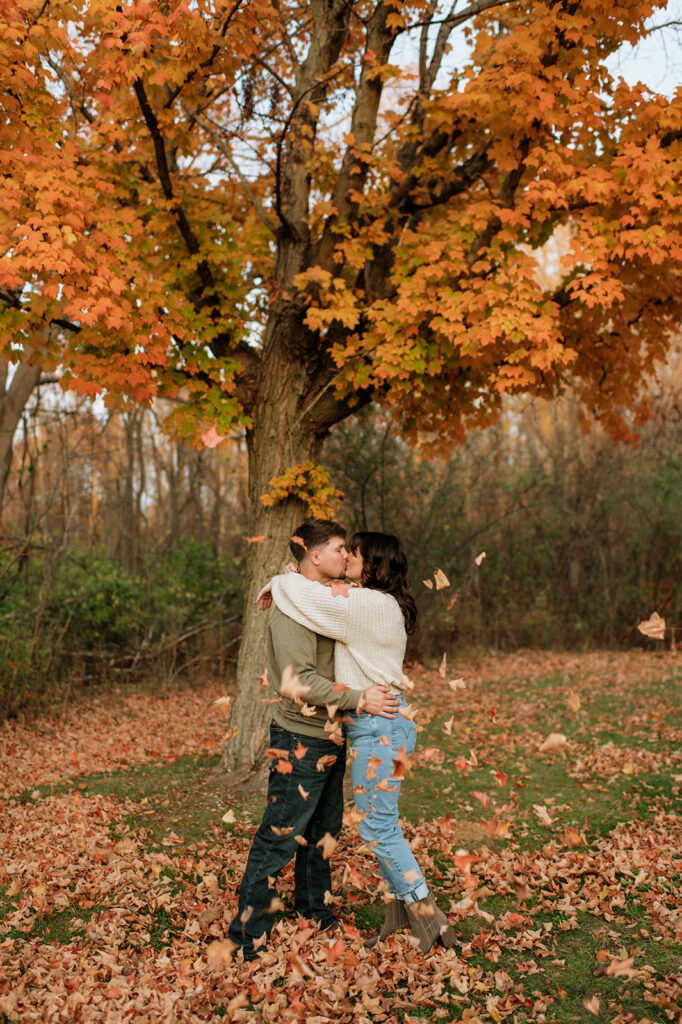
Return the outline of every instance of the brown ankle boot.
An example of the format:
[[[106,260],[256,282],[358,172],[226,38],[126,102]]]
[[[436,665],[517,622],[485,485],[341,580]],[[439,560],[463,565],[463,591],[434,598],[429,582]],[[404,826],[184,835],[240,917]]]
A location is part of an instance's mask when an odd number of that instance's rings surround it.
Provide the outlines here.
[[[427,898],[405,905],[406,913],[410,923],[412,936],[416,939],[422,952],[427,953],[438,941],[446,948],[452,947],[456,940],[456,935],[447,917],[438,907],[432,894],[428,894]]]
[[[372,949],[379,941],[384,939],[391,934],[403,928],[410,928],[410,923],[406,911],[404,901],[393,898],[386,905],[385,920],[378,935],[373,936],[365,941],[365,946]]]

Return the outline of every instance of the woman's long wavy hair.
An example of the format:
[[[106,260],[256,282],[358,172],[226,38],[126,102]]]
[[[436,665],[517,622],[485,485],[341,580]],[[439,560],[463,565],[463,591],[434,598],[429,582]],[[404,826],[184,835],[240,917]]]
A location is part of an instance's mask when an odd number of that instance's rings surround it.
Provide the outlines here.
[[[417,611],[415,602],[409,590],[407,578],[407,558],[400,542],[394,535],[367,531],[353,533],[348,543],[349,550],[355,554],[359,551],[363,560],[363,565],[361,582],[364,587],[375,589],[391,594],[398,602],[404,617],[406,631],[409,635],[414,632],[416,625]]]

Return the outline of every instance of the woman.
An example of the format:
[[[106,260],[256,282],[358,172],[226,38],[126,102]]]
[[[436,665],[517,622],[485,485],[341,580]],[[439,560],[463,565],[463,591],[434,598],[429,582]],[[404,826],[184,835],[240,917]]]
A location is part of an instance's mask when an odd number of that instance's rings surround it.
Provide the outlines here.
[[[407,559],[398,539],[392,535],[370,532],[355,533],[349,541],[345,575],[352,583],[326,587],[295,573],[274,577],[271,584],[273,599],[282,612],[315,632],[335,639],[335,679],[353,689],[365,689],[377,683],[387,685],[399,696],[401,707],[408,707],[402,693],[402,668],[407,635],[416,625],[416,606],[407,586]],[[416,742],[416,724],[401,714],[390,720],[360,711],[347,713],[346,730],[355,754],[351,769],[356,806],[364,816],[359,825],[360,835],[377,856],[380,871],[392,894],[380,934],[368,942],[368,946],[404,927],[409,927],[424,953],[439,941],[448,948],[455,942],[455,934],[446,916],[438,907],[399,824],[398,803],[401,781],[393,775],[395,760],[399,766],[401,753],[411,754]]]

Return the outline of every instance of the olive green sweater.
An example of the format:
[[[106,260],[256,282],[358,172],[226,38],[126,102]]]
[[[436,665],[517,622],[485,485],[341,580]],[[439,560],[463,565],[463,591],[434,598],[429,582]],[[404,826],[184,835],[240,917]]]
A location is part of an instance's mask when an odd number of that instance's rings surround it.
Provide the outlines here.
[[[291,732],[318,738],[329,739],[329,734],[323,729],[328,719],[327,705],[338,705],[340,710],[355,710],[362,691],[354,690],[337,692],[334,688],[334,640],[319,635],[290,618],[274,606],[269,623],[267,656],[268,678],[273,698],[281,698],[272,704],[274,718],[281,727]],[[315,705],[316,711],[313,716],[305,716],[295,701],[279,694],[280,681],[283,670],[291,663],[300,676],[302,685],[310,688],[304,698],[307,705]]]

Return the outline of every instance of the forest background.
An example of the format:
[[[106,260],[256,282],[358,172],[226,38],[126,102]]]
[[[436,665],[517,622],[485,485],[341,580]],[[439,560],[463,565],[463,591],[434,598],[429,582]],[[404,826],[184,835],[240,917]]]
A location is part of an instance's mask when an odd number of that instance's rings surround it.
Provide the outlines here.
[[[318,460],[343,496],[335,512],[348,527],[390,530],[399,534],[409,553],[413,588],[420,607],[420,627],[409,652],[413,659],[437,658],[457,645],[508,649],[531,647],[583,649],[653,643],[638,635],[635,625],[655,609],[667,620],[666,643],[674,645],[680,624],[681,553],[680,354],[675,349],[656,377],[645,376],[636,395],[626,382],[640,379],[638,367],[611,374],[610,388],[640,411],[622,415],[619,445],[602,417],[586,423],[584,380],[552,402],[524,394],[504,395],[494,424],[471,428],[460,445],[430,461],[407,442],[395,425],[412,399],[396,402],[394,420],[374,403],[333,426]],[[161,422],[174,416],[173,403],[159,398],[151,408],[133,401],[106,410],[81,381],[85,394],[63,393],[59,384],[72,372],[52,358],[46,371],[35,359],[12,364],[12,317],[28,314],[11,288],[2,294],[6,346],[0,368],[1,507],[0,546],[0,718],[86,684],[131,679],[226,678],[238,650],[254,512],[247,485],[248,456],[242,421],[218,447],[199,449],[166,436]],[[674,92],[676,81],[664,81],[662,50],[649,69],[650,84],[662,94]],[[453,584],[444,592],[429,590],[422,584],[438,566]],[[77,365],[84,381],[93,351],[85,340]],[[664,29],[676,26],[677,5],[667,4]],[[113,355],[107,384],[121,387]],[[542,287],[549,295],[562,278],[551,281],[551,265]],[[32,237],[34,263],[43,259],[41,243]],[[76,103],[59,65],[65,100]],[[457,424],[443,422],[443,436],[458,433]],[[56,102],[56,89],[47,87],[42,99]],[[601,385],[586,396],[599,405]],[[562,249],[561,227],[550,240]],[[622,62],[625,45],[608,58]],[[124,391],[135,376],[127,366]],[[81,119],[89,126],[91,114],[84,106]],[[50,323],[71,331],[58,317]],[[629,74],[621,64],[610,72]],[[572,244],[564,235],[564,256]]]
[[[337,516],[348,527],[396,532],[406,546],[420,618],[409,656],[428,661],[456,649],[541,647],[586,650],[598,647],[663,646],[638,634],[635,626],[655,609],[667,620],[669,645],[679,636],[682,595],[682,409],[680,398],[682,362],[676,353],[649,389],[655,417],[636,429],[637,444],[615,443],[601,428],[580,426],[577,401],[569,395],[556,402],[510,396],[497,425],[473,431],[450,456],[428,461],[392,431],[388,416],[375,406],[336,426],[325,447],[323,463],[344,495]],[[239,641],[248,529],[245,444],[239,433],[216,449],[198,449],[168,439],[160,428],[158,411],[138,407],[127,412],[98,413],[87,398],[63,395],[56,382],[37,387],[24,413],[5,496],[0,561],[0,670],[3,717],[36,704],[66,700],[78,687],[113,681],[227,678],[232,671]],[[452,587],[439,593],[423,585],[437,566],[447,574]]]

